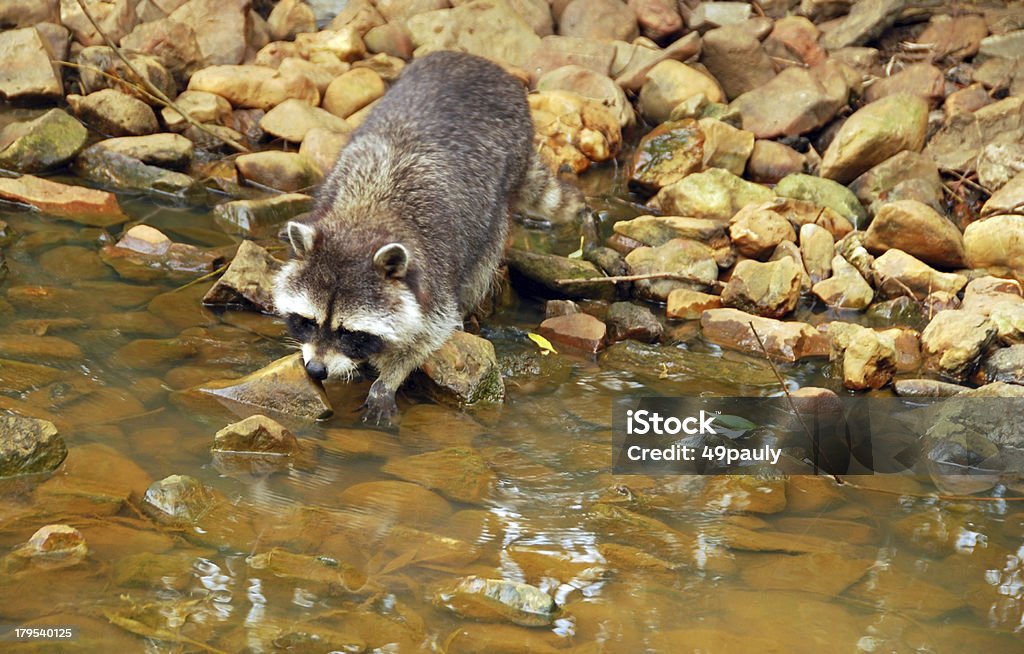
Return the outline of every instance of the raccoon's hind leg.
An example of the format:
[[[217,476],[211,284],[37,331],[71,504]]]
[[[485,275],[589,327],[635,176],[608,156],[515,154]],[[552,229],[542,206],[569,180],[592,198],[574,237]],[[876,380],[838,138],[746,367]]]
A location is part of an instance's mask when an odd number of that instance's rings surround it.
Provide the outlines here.
[[[547,166],[534,151],[530,159],[530,163],[523,182],[517,192],[511,208],[514,212],[545,219],[553,223],[566,223],[576,221],[587,209],[584,196],[577,188],[559,179]]]

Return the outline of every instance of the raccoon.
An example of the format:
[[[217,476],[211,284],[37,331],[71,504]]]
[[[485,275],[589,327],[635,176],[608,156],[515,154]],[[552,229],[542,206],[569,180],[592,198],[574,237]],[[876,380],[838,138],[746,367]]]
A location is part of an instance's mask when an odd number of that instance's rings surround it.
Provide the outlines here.
[[[532,146],[533,128],[522,84],[498,65],[478,57],[458,52],[437,52],[413,61],[353,134],[320,190],[309,219],[289,222],[284,231],[293,253],[275,281],[274,300],[293,337],[300,342],[307,373],[314,379],[351,379],[365,362],[379,373],[363,406],[365,422],[388,426],[397,413],[395,393],[406,377],[436,351],[488,293],[504,252],[510,210],[560,221],[573,219],[587,209],[579,191],[557,179],[539,159]]]

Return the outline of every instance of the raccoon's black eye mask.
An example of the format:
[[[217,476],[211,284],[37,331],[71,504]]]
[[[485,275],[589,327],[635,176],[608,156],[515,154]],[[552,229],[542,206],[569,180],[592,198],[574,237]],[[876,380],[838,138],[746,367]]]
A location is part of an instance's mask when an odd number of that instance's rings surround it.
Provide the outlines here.
[[[317,329],[317,325],[313,320],[297,314],[288,314],[285,319],[286,325],[292,336],[301,341],[307,341],[311,339]]]
[[[381,337],[367,332],[350,331],[340,327],[332,333],[330,337],[348,357],[358,360],[364,360],[368,357],[381,351],[385,344]],[[285,319],[287,328],[294,338],[303,342],[309,342],[315,337],[319,327],[314,320],[305,317],[297,314],[288,314]]]

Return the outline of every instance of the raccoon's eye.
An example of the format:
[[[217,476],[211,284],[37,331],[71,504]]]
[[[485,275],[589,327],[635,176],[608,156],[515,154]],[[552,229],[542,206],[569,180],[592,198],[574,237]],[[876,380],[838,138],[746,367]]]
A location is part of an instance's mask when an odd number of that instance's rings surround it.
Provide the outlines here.
[[[312,337],[316,330],[316,324],[313,320],[297,314],[289,314],[286,318],[286,325],[290,333],[297,339],[304,341]]]
[[[383,349],[384,341],[379,336],[365,332],[351,332],[341,329],[338,334],[344,344],[344,349],[349,356],[356,359],[363,359],[377,353]]]

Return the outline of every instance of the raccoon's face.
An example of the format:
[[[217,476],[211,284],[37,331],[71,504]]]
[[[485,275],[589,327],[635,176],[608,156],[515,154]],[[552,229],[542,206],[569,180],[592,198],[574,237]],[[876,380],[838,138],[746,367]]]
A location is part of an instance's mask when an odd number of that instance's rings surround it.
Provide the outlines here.
[[[342,234],[319,225],[292,222],[286,227],[294,258],[285,265],[275,280],[274,299],[276,309],[285,320],[290,333],[300,344],[307,373],[314,379],[351,379],[361,363],[369,361],[390,347],[410,340],[422,326],[423,312],[408,279],[413,271],[409,250],[400,243],[387,243],[379,246],[367,245],[368,240],[352,234]]]

